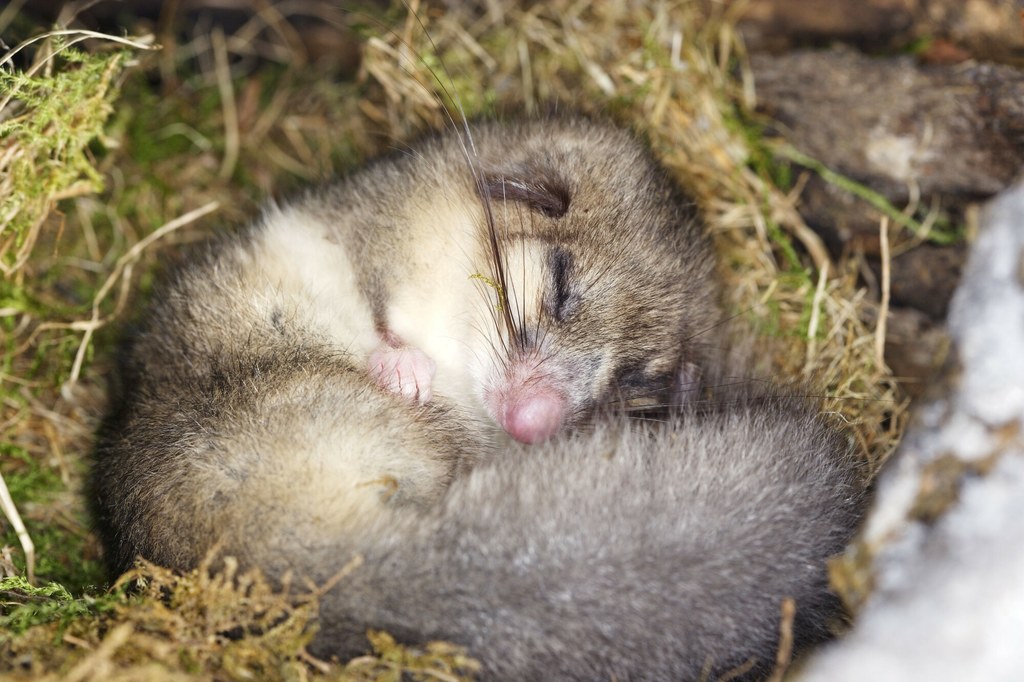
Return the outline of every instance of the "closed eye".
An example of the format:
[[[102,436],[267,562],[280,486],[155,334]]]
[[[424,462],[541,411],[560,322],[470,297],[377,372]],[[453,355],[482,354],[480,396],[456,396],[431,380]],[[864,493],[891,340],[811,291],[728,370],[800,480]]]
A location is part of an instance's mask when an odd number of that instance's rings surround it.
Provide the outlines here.
[[[565,316],[565,310],[569,299],[570,289],[568,278],[571,257],[569,253],[561,248],[555,248],[551,256],[551,268],[553,280],[554,302],[554,317],[561,322]]]
[[[548,267],[551,274],[551,285],[550,292],[545,303],[549,313],[557,322],[563,322],[578,309],[581,298],[577,288],[574,284],[572,275],[573,257],[569,251],[561,247],[556,247],[551,249],[549,257]]]
[[[644,368],[632,367],[621,372],[615,384],[620,399],[628,401],[639,401],[644,404],[649,401],[658,402],[663,400],[672,383],[672,375],[667,373],[661,373],[653,375],[648,375]]]

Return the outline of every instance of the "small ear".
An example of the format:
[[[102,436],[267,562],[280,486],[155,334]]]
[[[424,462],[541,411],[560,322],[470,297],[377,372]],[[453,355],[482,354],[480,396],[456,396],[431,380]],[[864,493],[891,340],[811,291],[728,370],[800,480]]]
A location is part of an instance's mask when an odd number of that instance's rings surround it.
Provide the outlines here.
[[[524,202],[531,209],[548,217],[557,218],[563,217],[568,210],[570,202],[570,192],[563,183],[546,179],[527,181],[519,178],[500,175],[490,175],[484,178],[479,190],[483,199]]]
[[[699,399],[703,390],[703,373],[700,366],[683,358],[676,373],[672,396],[674,405],[687,405]]]

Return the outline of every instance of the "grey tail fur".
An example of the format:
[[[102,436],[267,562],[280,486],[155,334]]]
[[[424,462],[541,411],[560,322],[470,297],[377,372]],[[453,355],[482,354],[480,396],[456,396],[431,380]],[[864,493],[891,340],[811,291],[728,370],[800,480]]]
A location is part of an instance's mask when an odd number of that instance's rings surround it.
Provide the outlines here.
[[[833,431],[798,401],[768,398],[737,403],[710,413],[679,415],[656,424],[609,420],[588,433],[562,439],[538,449],[517,448],[455,483],[442,505],[426,514],[411,514],[370,528],[351,544],[336,545],[310,557],[314,563],[339,565],[351,555],[361,554],[364,566],[326,596],[317,648],[320,653],[351,654],[365,649],[365,628],[386,629],[406,641],[446,639],[467,645],[484,663],[487,679],[710,679],[745,666],[755,678],[770,671],[778,644],[783,600],[791,597],[796,604],[795,639],[798,647],[828,636],[825,623],[838,609],[827,587],[826,559],[842,550],[859,520],[864,498],[862,473]]]

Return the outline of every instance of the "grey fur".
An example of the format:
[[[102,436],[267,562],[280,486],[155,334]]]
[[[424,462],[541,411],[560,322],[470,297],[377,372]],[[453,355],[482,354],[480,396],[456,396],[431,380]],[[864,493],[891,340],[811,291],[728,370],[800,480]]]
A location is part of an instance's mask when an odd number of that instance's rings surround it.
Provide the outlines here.
[[[647,423],[608,411],[618,399],[678,397],[675,377],[721,372],[702,336],[717,320],[710,250],[690,207],[640,145],[618,129],[574,119],[476,127],[470,165],[458,135],[440,136],[266,215],[254,228],[204,248],[162,288],[120,357],[120,383],[99,437],[93,479],[97,516],[113,571],[125,570],[139,555],[173,568],[191,569],[214,547],[279,579],[288,570],[324,582],[357,554],[364,565],[324,596],[317,651],[342,655],[361,651],[366,627],[386,628],[411,643],[441,637],[467,645],[492,678],[695,678],[757,659],[761,671],[774,652],[782,597],[796,597],[801,643],[822,635],[822,621],[836,606],[825,588],[824,560],[843,546],[858,521],[863,492],[857,467],[839,438],[812,410],[793,401],[740,395],[710,407],[693,400],[679,413],[656,410],[662,419]],[[511,445],[490,426],[480,386],[533,353],[571,403],[566,428],[542,446]],[[376,342],[395,332],[440,360],[434,397],[422,405],[378,389],[367,377],[364,358]],[[499,247],[506,257],[508,283],[498,288],[480,194],[489,197]],[[473,372],[445,359],[447,334],[474,353]],[[512,330],[501,320],[502,305],[516,312]],[[495,301],[494,290],[506,287],[509,301]]]
[[[318,648],[324,652],[358,653],[366,627],[385,629],[410,642],[433,638],[462,642],[484,662],[487,679],[712,679],[751,660],[754,674],[770,671],[777,645],[783,598],[792,597],[797,605],[796,638],[798,648],[825,635],[825,620],[837,606],[827,588],[824,559],[841,551],[861,513],[864,489],[855,464],[835,432],[798,401],[771,398],[754,402],[742,401],[711,412],[678,415],[658,424],[609,418],[590,433],[562,437],[533,449],[517,447],[455,482],[442,504],[424,513],[403,512],[374,524],[344,553],[334,546],[322,554],[297,552],[321,567],[333,565],[327,557],[362,555],[364,566],[325,598]]]

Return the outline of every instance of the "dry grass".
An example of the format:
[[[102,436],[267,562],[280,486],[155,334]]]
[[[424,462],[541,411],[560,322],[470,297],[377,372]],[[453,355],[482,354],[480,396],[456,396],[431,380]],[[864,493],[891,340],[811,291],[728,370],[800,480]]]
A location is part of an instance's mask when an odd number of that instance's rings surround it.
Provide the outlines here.
[[[95,682],[142,680],[157,682],[197,679],[283,681],[311,679],[360,681],[399,679],[403,673],[412,679],[453,680],[473,674],[478,665],[450,644],[432,643],[416,651],[397,646],[385,633],[373,633],[371,639],[376,655],[359,657],[343,665],[317,660],[304,651],[316,631],[309,623],[317,611],[316,590],[272,589],[257,572],[239,574],[230,559],[225,570],[211,577],[208,565],[182,576],[145,562],[121,578],[111,594],[97,600],[73,600],[66,594],[55,600],[59,606],[45,621],[4,643],[7,679]],[[124,587],[130,583],[134,586],[129,594]]]
[[[146,289],[158,257],[175,244],[197,238],[213,223],[229,227],[250,217],[260,199],[327,176],[426,128],[448,125],[461,116],[543,107],[554,100],[586,111],[606,113],[639,129],[702,207],[718,242],[732,312],[763,335],[775,372],[809,381],[849,426],[865,457],[876,466],[893,450],[902,427],[904,407],[877,347],[877,304],[857,285],[857,261],[833,262],[795,211],[798,192],[778,188],[774,179],[782,172],[749,119],[754,93],[731,16],[703,14],[696,1],[663,6],[637,2],[583,3],[557,0],[470,16],[412,2],[415,13],[389,21],[346,15],[327,3],[264,4],[234,33],[197,29],[187,40],[157,31],[163,50],[153,55],[125,51],[96,72],[102,87],[81,102],[93,118],[82,128],[78,150],[64,158],[35,154],[30,166],[81,164],[32,203],[7,184],[14,175],[0,173],[0,204],[26,226],[0,232],[4,268],[2,410],[3,473],[39,547],[39,574],[81,588],[100,581],[95,542],[84,520],[82,480],[91,431],[102,408],[103,361],[92,362],[93,349],[109,347],[109,321],[123,319],[132,289]],[[16,638],[0,635],[0,674],[47,679],[350,679],[397,679],[399,669],[447,680],[472,668],[456,651],[439,650],[418,656],[379,638],[377,654],[349,667],[310,660],[303,652],[316,595],[296,600],[273,594],[254,576],[174,576],[149,565],[141,569],[147,588],[140,597],[102,596],[93,588],[77,601],[41,596],[14,582],[0,583],[7,616],[27,627],[25,608],[38,603],[38,622]],[[302,9],[338,27],[338,37],[356,25],[363,58],[358,73],[317,57],[286,13]],[[0,134],[0,163],[26,157],[18,137]],[[13,97],[9,79],[0,96],[26,120],[38,120],[31,102]],[[24,574],[24,559],[14,551],[14,561],[0,561],[0,572]],[[57,62],[52,73],[79,73],[83,65]],[[53,62],[52,51],[38,49],[34,59]],[[92,41],[88,53],[103,54],[101,42]],[[121,69],[142,58],[125,80]],[[160,75],[158,86],[141,76]]]

